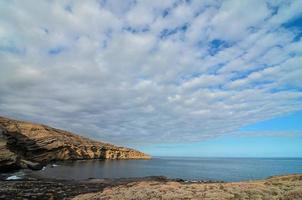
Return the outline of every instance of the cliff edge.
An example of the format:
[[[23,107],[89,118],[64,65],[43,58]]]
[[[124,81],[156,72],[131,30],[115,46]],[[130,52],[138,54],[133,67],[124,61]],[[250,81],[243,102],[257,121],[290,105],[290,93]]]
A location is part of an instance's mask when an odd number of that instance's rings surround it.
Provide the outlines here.
[[[44,165],[52,161],[65,160],[96,159],[150,159],[149,155],[143,153],[130,148],[120,147],[107,143],[96,141],[62,130],[50,127],[45,125],[15,120],[3,117],[0,117],[0,171],[6,171],[23,168],[39,169]]]

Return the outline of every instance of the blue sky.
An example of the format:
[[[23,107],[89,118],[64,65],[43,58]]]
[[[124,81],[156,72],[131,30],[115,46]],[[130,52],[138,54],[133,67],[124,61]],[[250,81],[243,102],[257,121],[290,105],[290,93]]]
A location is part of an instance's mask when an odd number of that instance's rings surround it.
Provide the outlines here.
[[[269,120],[264,121],[241,128],[241,130],[250,131],[289,131],[287,132],[296,131],[302,131],[302,111],[298,112],[296,112],[275,118],[273,118]]]
[[[240,136],[231,134],[226,136],[222,136],[200,142],[183,144],[167,144],[143,146],[133,146],[152,155],[159,156],[182,156],[205,157],[301,157],[302,153],[302,138],[300,133],[302,130],[302,112],[297,112],[288,115],[264,121],[242,128],[241,130],[258,132],[261,135],[247,134],[241,134]],[[268,134],[272,131],[273,132],[277,131],[281,134]],[[293,131],[297,131],[297,134],[289,135],[289,133]]]
[[[296,149],[300,144],[302,133],[300,125],[302,106],[302,1],[262,0],[211,0],[207,1],[195,0],[155,0],[151,1],[135,0],[102,0],[80,1],[73,0],[53,1],[0,1],[0,115],[46,124],[77,133],[84,136],[121,145],[132,146],[156,155],[242,156],[302,156],[301,152]]]

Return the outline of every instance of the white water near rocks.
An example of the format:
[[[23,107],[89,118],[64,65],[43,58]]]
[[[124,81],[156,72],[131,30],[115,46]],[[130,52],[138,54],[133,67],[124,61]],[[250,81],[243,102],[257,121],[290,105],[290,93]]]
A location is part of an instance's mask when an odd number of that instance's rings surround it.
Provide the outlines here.
[[[19,177],[15,175],[14,175],[7,177],[6,180],[19,180],[23,178],[21,177]]]
[[[24,178],[25,174],[24,172],[20,171],[18,172],[16,172],[12,174],[7,174],[5,180],[22,180]]]

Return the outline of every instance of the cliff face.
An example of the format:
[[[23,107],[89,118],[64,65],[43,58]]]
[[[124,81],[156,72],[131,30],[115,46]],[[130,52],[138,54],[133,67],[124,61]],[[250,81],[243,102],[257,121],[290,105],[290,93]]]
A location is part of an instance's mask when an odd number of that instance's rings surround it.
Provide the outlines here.
[[[106,143],[96,141],[76,135],[72,133],[43,125],[9,119],[8,118],[0,117],[0,170],[6,170],[18,168],[39,168],[43,165],[51,161],[64,160],[93,159],[150,159],[150,156],[138,151],[132,149],[121,147]]]

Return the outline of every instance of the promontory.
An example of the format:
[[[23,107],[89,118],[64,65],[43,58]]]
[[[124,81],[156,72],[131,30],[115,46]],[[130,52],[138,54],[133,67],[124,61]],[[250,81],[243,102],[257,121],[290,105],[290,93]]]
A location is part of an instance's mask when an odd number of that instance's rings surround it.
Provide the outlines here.
[[[48,163],[54,161],[92,159],[150,159],[149,155],[143,153],[130,148],[120,147],[107,143],[93,140],[74,134],[70,132],[50,127],[45,125],[11,119],[4,117],[0,117],[0,171],[9,171],[24,168],[39,169]]]

